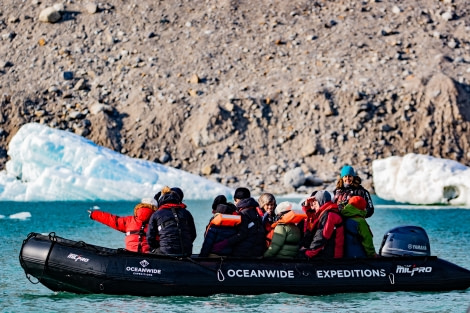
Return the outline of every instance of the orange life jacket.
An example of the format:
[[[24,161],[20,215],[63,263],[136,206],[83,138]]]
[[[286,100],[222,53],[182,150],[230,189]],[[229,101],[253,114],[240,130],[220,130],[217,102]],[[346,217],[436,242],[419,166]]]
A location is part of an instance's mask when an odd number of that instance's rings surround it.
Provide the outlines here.
[[[212,219],[210,221],[206,228],[205,234],[207,234],[207,232],[211,226],[223,226],[234,227],[240,224],[241,222],[241,216],[239,215],[234,215],[226,214],[216,213]]]
[[[281,217],[278,221],[274,222],[271,226],[272,227],[271,231],[267,234],[266,239],[266,241],[268,248],[271,243],[275,228],[279,223],[282,224],[297,224],[303,220],[307,218],[306,214],[307,213],[290,210],[290,211],[281,216]]]
[[[241,216],[239,215],[234,215],[224,214],[216,213],[210,223],[211,225],[220,226],[235,226],[241,223]]]

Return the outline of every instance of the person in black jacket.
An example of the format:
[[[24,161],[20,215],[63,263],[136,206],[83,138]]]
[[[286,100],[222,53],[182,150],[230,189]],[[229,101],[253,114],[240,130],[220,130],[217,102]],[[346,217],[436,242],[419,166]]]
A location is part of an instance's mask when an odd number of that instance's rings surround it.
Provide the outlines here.
[[[196,230],[193,217],[190,212],[186,209],[186,205],[181,201],[182,191],[178,188],[174,188],[164,187],[161,192],[156,195],[158,202],[158,210],[151,215],[147,232],[147,240],[151,249],[151,253],[181,256],[190,256],[192,253],[193,243],[196,237]]]
[[[371,217],[374,212],[374,208],[373,204],[372,199],[369,192],[361,185],[362,180],[356,173],[353,167],[349,165],[346,165],[342,167],[339,178],[336,185],[336,189],[334,191],[334,202],[338,205],[340,212],[344,206],[348,204],[349,199],[354,196],[360,196],[365,199],[367,203],[366,210],[366,218]]]
[[[237,233],[231,237],[220,242],[214,245],[213,250],[215,254],[221,251],[229,245],[232,249],[232,256],[239,257],[261,257],[266,249],[265,236],[265,231],[260,217],[257,211],[258,204],[252,197],[240,200],[236,204],[238,210],[238,214],[241,215],[241,222],[237,228]]]

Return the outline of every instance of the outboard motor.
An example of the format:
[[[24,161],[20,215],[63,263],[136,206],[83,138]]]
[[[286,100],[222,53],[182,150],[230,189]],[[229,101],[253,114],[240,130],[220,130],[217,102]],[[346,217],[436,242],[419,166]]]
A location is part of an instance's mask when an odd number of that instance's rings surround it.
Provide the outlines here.
[[[399,226],[388,231],[384,236],[379,252],[380,255],[385,257],[408,256],[429,256],[431,255],[429,239],[424,229],[417,226]]]

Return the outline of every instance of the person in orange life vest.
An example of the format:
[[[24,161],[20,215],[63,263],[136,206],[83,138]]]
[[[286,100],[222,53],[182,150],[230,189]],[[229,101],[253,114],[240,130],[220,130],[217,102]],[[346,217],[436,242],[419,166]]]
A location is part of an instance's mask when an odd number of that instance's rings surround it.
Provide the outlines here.
[[[277,222],[273,224],[274,228],[270,234],[271,240],[268,250],[264,253],[264,257],[283,258],[293,258],[298,255],[299,243],[301,239],[301,231],[294,223],[283,221],[282,217],[292,210],[292,204],[286,201],[287,202],[282,202],[276,207],[275,212],[277,218]]]
[[[373,204],[372,199],[369,192],[361,185],[362,180],[356,173],[353,167],[346,165],[342,167],[339,178],[336,185],[336,189],[334,191],[334,202],[338,205],[340,212],[347,203],[350,197],[355,196],[360,196],[365,199],[367,203],[366,210],[366,218],[372,216],[374,212],[374,208]]]
[[[377,257],[377,256],[373,242],[373,236],[369,226],[365,219],[367,203],[365,199],[359,196],[354,196],[349,199],[348,204],[341,210],[341,214],[344,218],[345,236],[344,257],[349,258],[354,258]]]
[[[305,204],[311,207],[315,212],[314,220],[309,231],[306,235],[306,239],[311,238],[310,245],[301,247],[300,251],[308,258],[318,257],[325,258],[343,258],[344,236],[344,230],[342,218],[339,212],[337,205],[331,201],[331,196],[329,192],[325,190],[321,190],[316,192],[315,196],[307,198]]]
[[[227,215],[236,215],[236,211],[237,209],[235,205],[231,203],[224,204],[222,203],[217,205],[214,215],[211,219],[208,226],[207,226],[203,243],[199,256],[204,257],[210,256],[212,254],[216,254],[222,256],[232,255],[232,248],[228,245],[224,247],[219,251],[213,251],[213,246],[217,243],[222,241],[235,235],[238,231],[235,224],[227,225],[218,225],[214,223],[214,218],[220,214]]]
[[[212,251],[217,253],[227,246],[232,246],[232,256],[241,257],[257,257],[262,256],[266,248],[265,239],[265,231],[260,217],[256,209],[259,205],[251,196],[250,198],[239,200],[236,205],[238,210],[238,214],[241,215],[241,222],[237,228],[237,233],[229,238],[215,244]]]
[[[193,243],[196,237],[196,230],[193,217],[190,212],[186,209],[186,205],[182,202],[183,192],[177,187],[171,188],[166,186],[154,197],[158,199],[158,210],[152,214],[149,223],[149,227],[147,231],[147,240],[151,248],[151,252],[157,254],[173,255],[178,256],[190,256],[192,253]]]
[[[125,241],[125,246],[128,251],[148,253],[151,250],[146,238],[146,232],[148,228],[148,223],[152,214],[157,210],[158,204],[154,199],[143,199],[140,203],[135,206],[133,215],[131,216],[120,217],[109,213],[97,210],[89,211],[89,217],[94,220],[126,234]]]
[[[262,223],[266,231],[266,233],[269,233],[272,229],[271,225],[275,222],[276,215],[275,212],[276,205],[276,200],[273,194],[269,193],[263,193],[263,195],[262,193],[258,199],[259,207],[259,209],[263,212],[264,212],[262,216]]]

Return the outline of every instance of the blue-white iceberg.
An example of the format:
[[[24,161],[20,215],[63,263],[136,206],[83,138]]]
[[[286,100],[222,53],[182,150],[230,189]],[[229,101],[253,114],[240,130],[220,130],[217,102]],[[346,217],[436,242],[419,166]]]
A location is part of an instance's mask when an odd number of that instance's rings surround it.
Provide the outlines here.
[[[232,195],[230,188],[184,171],[147,161],[131,158],[95,144],[91,141],[69,132],[50,128],[44,125],[31,123],[23,126],[12,139],[9,145],[8,154],[10,158],[6,165],[6,170],[0,173],[0,200],[25,201],[97,200],[113,201],[124,200],[138,200],[151,197],[164,186],[178,186],[183,189],[186,199],[208,199],[213,198],[219,194]]]
[[[402,157],[395,156],[384,159],[374,161],[372,165],[373,173],[373,181],[376,194],[382,199],[414,204],[446,204],[466,206],[470,206],[470,168],[462,164],[455,161],[416,154],[408,154]]]

